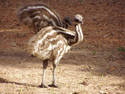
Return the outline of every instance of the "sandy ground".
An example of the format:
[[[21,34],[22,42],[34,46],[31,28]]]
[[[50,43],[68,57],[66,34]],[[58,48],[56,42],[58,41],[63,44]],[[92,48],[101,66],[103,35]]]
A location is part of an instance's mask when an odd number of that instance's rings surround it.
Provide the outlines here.
[[[17,1],[15,0],[12,1],[8,0],[1,0],[0,7],[0,94],[125,94],[125,41],[125,31],[124,27],[125,23],[124,4],[125,4],[124,0],[107,0],[109,1],[101,0],[52,0],[54,1],[42,0],[43,2],[53,7],[57,12],[61,14],[61,17],[67,16],[71,16],[77,13],[83,14],[85,18],[85,22],[83,26],[83,30],[85,39],[80,45],[73,47],[71,51],[63,57],[56,71],[57,75],[57,83],[60,88],[53,88],[49,87],[44,89],[37,87],[40,85],[42,76],[42,61],[28,54],[25,50],[26,45],[28,40],[33,34],[27,30],[21,27],[17,20],[16,13],[19,8],[25,4],[36,2],[42,2],[39,0],[25,0],[25,2],[22,0]],[[51,84],[52,78],[52,67],[50,62],[47,70],[46,77],[46,85]]]
[[[89,44],[88,44],[86,48],[86,44],[82,43],[79,47],[73,47],[71,51],[62,59],[58,67],[57,68],[57,81],[59,88],[51,88],[49,87],[45,89],[37,87],[40,85],[42,76],[42,61],[34,57],[32,57],[27,53],[24,50],[26,42],[32,35],[29,33],[16,32],[18,31],[15,32],[4,32],[0,34],[4,37],[1,37],[2,42],[1,40],[0,53],[0,93],[3,94],[124,94],[125,92],[125,57],[124,59],[125,53],[121,52],[116,49],[105,49],[100,50],[96,49],[94,50],[90,49]],[[50,62],[48,69],[47,68],[46,85],[51,84],[52,76],[52,67]],[[26,39],[24,40],[22,42],[22,39]]]

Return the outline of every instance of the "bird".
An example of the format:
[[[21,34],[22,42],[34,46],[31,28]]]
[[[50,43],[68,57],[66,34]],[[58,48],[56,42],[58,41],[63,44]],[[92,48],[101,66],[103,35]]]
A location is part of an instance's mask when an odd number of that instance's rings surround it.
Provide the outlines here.
[[[73,31],[70,30],[62,27],[56,26],[48,26],[44,28],[43,28],[36,34],[30,38],[27,44],[27,49],[28,53],[29,53],[40,59],[42,62],[43,60],[43,73],[41,85],[39,87],[43,88],[47,88],[47,86],[45,84],[45,73],[49,62],[51,62],[53,67],[53,77],[52,84],[48,85],[51,87],[53,87],[57,88],[58,86],[56,84],[56,68],[64,54],[68,53],[68,52],[71,48],[73,46],[77,44],[78,44],[83,41],[83,33],[82,28],[83,20],[83,16],[79,14],[76,14],[74,18],[74,22],[77,23],[73,26],[75,26],[75,30]]]
[[[67,16],[62,19],[64,20],[61,20],[61,19],[57,12],[51,9],[51,8],[44,4],[30,4],[32,5],[27,5],[19,9],[17,13],[17,16],[20,22],[26,26],[28,26],[28,27],[33,29],[34,33],[40,32],[38,31],[42,29],[40,28],[43,28],[47,26],[57,26],[65,28],[68,28],[69,25],[72,25],[72,21],[70,17]]]

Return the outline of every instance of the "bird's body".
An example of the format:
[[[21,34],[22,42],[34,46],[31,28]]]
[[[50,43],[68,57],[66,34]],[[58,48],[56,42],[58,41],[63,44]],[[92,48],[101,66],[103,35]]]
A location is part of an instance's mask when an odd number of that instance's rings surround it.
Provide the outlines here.
[[[83,34],[81,25],[82,19],[82,17],[81,15],[76,15],[78,16],[77,20],[78,20],[78,24],[75,25],[75,31],[73,31],[60,27],[49,26],[42,29],[35,35],[29,40],[28,47],[28,51],[33,55],[39,58],[43,61],[43,73],[42,84],[39,86],[43,87],[47,87],[44,85],[45,71],[46,69],[49,61],[51,61],[53,65],[53,80],[52,85],[49,85],[55,87],[56,87],[55,82],[55,70],[61,59],[64,55],[64,54],[68,52],[72,46],[78,43],[83,41]],[[78,19],[80,16],[81,18],[81,19]]]
[[[61,58],[63,54],[67,52],[70,49],[70,45],[69,47],[68,42],[63,35],[60,34],[60,31],[55,31],[58,29],[59,30],[60,27],[55,27],[50,26],[43,28],[43,29],[36,34],[36,35],[31,38],[28,44],[28,51],[35,56],[43,60],[49,59],[49,60],[51,59],[52,60],[56,58],[61,56]],[[62,54],[62,55],[59,54],[63,53]]]

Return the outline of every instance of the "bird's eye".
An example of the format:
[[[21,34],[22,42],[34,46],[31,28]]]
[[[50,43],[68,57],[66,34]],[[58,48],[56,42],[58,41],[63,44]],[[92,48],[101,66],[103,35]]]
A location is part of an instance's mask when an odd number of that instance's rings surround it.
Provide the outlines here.
[[[77,19],[74,19],[75,22],[81,22]]]

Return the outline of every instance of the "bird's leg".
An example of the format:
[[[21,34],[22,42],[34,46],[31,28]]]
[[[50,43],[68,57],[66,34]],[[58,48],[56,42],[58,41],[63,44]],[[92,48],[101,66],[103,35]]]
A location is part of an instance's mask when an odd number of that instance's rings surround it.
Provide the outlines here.
[[[64,53],[62,48],[60,51],[60,53],[58,53],[56,57],[54,62],[53,63],[53,80],[51,85],[48,86],[53,87],[57,88],[58,86],[56,84],[56,68],[60,61]]]
[[[56,79],[56,72],[55,74],[56,70],[56,66],[58,65],[54,64],[53,65],[53,79],[52,84],[56,86],[55,84],[57,83],[55,83]]]
[[[44,85],[44,82],[46,69],[48,65],[48,60],[44,60],[43,63],[43,71],[42,82],[40,86],[40,87],[45,88],[46,88],[48,87]]]
[[[58,86],[56,84],[56,75],[55,71],[56,73],[56,68],[57,64],[53,64],[53,77],[52,84],[48,86],[57,88]]]

